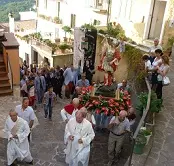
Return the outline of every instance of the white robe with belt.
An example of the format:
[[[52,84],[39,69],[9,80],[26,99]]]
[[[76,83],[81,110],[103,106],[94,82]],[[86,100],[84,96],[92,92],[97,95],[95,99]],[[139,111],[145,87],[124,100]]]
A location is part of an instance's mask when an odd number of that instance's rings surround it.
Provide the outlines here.
[[[78,166],[79,163],[84,166],[88,166],[90,151],[90,144],[93,139],[95,135],[91,124],[88,120],[84,119],[82,123],[77,123],[76,118],[72,118],[67,124],[65,130],[65,143],[67,146],[65,150],[66,158],[66,163],[70,165],[68,166]],[[69,136],[72,135],[74,136],[74,140],[73,141],[69,140]],[[83,143],[81,144],[78,143],[79,138],[80,139],[82,139]]]
[[[10,117],[8,117],[5,124],[5,132],[7,136],[8,140],[7,151],[7,155],[8,165],[10,165],[17,159],[21,161],[24,160],[27,162],[31,162],[33,159],[31,156],[31,154],[29,148],[28,136],[30,132],[30,129],[27,122],[21,118],[19,117],[18,117],[16,122],[13,122]],[[18,138],[16,140],[15,138],[9,139],[13,136],[11,135],[17,135]]]

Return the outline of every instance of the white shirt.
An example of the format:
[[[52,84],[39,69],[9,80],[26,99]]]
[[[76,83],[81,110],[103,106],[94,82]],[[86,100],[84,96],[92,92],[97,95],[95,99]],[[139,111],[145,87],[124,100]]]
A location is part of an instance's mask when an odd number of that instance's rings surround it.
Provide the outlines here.
[[[159,66],[160,63],[162,63],[162,59],[161,58],[159,59],[155,58],[153,63],[152,64],[152,68]]]
[[[153,53],[156,52],[154,51],[158,49],[162,50],[162,47],[159,45],[155,46],[152,46],[149,51],[151,54],[151,52]]]
[[[149,60],[145,62],[145,69],[149,69],[148,70],[152,69],[152,66],[150,60]]]
[[[62,109],[61,112],[61,116],[63,120],[63,121],[73,119],[71,118],[75,118],[75,115],[78,110],[79,109],[74,109],[71,115],[64,110],[66,109]]]
[[[22,90],[23,90],[27,93],[28,93],[27,86],[26,82],[25,85],[24,83],[21,89]]]
[[[28,106],[25,110],[22,109],[22,105],[18,105],[17,107],[16,105],[15,111],[19,114],[17,115],[28,122],[28,125],[32,119],[33,121],[35,118],[35,114],[32,108],[33,107]]]

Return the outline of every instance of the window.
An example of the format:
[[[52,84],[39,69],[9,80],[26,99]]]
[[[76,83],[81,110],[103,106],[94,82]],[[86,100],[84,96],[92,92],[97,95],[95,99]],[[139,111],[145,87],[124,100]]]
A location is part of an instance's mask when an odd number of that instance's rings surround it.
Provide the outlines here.
[[[103,4],[103,0],[97,0],[97,6],[102,6]]]
[[[71,26],[70,24],[71,28],[74,28],[75,27],[76,19],[76,15],[75,14],[71,14]]]
[[[44,8],[47,9],[47,0],[44,0]]]
[[[60,15],[60,2],[57,3],[57,7],[58,19]]]

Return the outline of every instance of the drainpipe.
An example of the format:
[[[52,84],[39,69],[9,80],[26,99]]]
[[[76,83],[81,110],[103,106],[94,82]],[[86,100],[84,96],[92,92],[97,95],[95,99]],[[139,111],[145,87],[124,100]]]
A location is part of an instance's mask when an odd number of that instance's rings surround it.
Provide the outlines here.
[[[112,0],[108,0],[108,4],[107,15],[107,26],[110,22],[111,12],[111,8]]]

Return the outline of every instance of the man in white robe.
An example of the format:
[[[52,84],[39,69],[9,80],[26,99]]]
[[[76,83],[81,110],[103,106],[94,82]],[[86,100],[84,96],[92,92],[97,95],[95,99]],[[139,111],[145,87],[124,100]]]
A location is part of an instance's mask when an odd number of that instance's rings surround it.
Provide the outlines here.
[[[5,132],[7,136],[8,140],[7,149],[7,155],[8,165],[10,166],[15,165],[16,159],[20,161],[24,161],[28,164],[34,165],[33,164],[33,159],[31,155],[29,147],[28,136],[30,132],[30,129],[27,122],[21,118],[17,116],[17,113],[13,110],[11,110],[5,124]]]
[[[92,127],[91,123],[87,120],[85,119],[87,112],[82,109],[77,112],[75,118],[70,119],[66,126],[65,131],[65,142],[66,146],[67,146],[65,150],[66,158],[66,163],[70,165],[68,166],[77,166],[79,165],[84,166],[88,166],[90,151],[90,144],[91,142],[94,138],[95,134]]]

